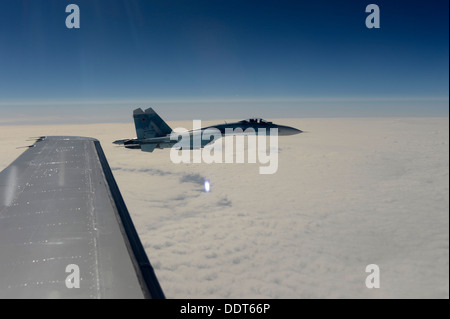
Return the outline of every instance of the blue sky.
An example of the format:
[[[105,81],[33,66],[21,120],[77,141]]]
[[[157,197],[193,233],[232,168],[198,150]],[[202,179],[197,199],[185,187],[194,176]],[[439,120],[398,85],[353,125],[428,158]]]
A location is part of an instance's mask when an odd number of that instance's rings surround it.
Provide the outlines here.
[[[49,122],[60,117],[74,121],[129,121],[133,108],[152,106],[169,120],[187,119],[238,118],[247,116],[259,116],[269,118],[286,117],[405,116],[448,116],[449,76],[449,4],[447,0],[423,1],[363,1],[359,0],[333,1],[223,1],[73,0],[1,0],[0,5],[0,117],[15,118],[19,110],[37,117],[47,117]],[[381,29],[367,29],[365,6],[374,2],[380,6]],[[66,29],[66,5],[76,3],[81,10],[80,29]]]

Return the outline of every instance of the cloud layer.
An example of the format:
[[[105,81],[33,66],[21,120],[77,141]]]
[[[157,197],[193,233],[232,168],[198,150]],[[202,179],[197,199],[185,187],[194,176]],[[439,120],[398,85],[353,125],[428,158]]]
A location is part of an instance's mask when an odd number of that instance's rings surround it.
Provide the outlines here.
[[[132,124],[77,126],[56,126],[1,129],[0,145],[5,151],[0,158],[0,164],[4,167],[24,150],[14,150],[28,136],[59,134],[88,135],[99,138],[137,229],[167,298],[449,298],[449,189],[448,118],[388,118],[383,119],[288,119],[280,122],[309,132],[304,134],[279,138],[279,168],[275,175],[258,175],[258,164],[175,164],[170,162],[169,150],[157,150],[151,154],[115,147],[110,143],[115,139],[133,135]],[[365,267],[369,264],[378,264],[381,274],[381,289],[367,289]],[[206,178],[211,182],[211,193],[205,193],[203,183]]]

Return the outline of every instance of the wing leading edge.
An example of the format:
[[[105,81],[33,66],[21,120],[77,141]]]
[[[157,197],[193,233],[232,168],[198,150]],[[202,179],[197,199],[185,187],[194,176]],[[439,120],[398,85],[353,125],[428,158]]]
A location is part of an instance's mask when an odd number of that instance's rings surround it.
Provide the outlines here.
[[[38,141],[0,174],[0,298],[165,298],[134,226],[99,142],[93,138],[71,137],[46,137]],[[79,278],[79,288],[73,285]],[[73,270],[74,265],[80,271]]]

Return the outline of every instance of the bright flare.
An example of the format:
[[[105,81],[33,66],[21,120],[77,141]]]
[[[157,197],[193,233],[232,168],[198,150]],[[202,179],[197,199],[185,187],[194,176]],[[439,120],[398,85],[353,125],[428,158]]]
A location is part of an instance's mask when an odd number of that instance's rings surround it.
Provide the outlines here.
[[[206,192],[208,192],[206,193],[210,192],[210,182],[207,180],[206,179],[204,183],[205,191]]]

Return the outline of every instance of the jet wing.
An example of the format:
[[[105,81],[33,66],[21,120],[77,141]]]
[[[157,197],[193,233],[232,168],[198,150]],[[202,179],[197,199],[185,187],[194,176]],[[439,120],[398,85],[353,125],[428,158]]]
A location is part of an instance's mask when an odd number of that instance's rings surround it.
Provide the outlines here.
[[[0,174],[0,298],[165,298],[133,224],[99,142],[91,137],[42,137]]]

